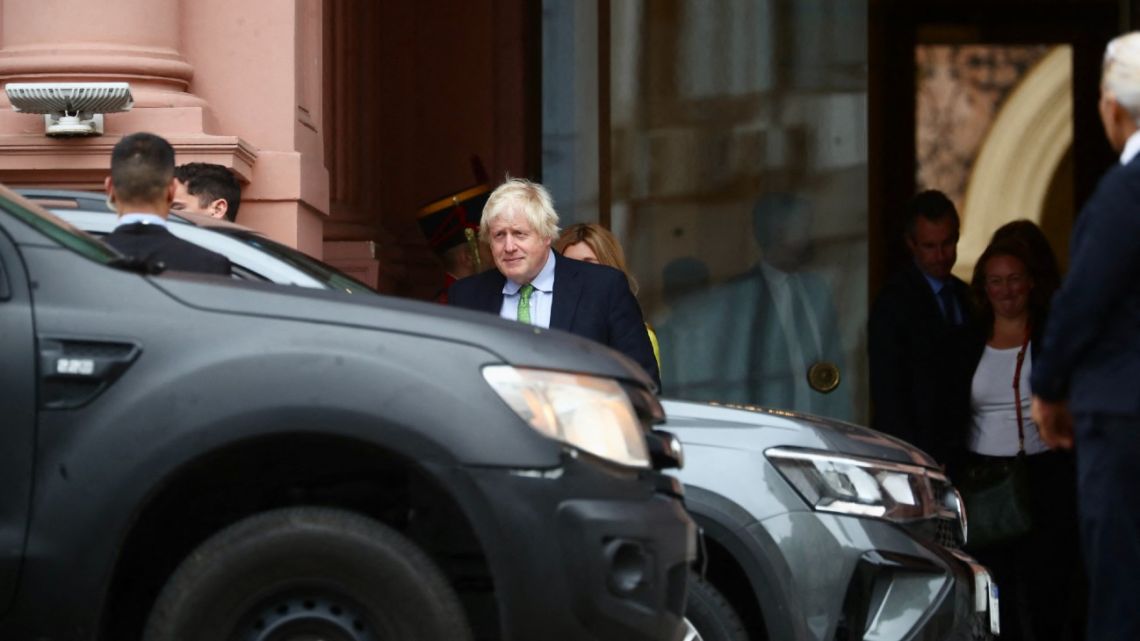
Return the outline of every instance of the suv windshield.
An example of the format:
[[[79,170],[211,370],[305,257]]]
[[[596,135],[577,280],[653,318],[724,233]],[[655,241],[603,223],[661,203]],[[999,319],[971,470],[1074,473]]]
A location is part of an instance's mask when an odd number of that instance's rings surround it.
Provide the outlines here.
[[[121,258],[118,253],[92,236],[76,228],[44,210],[28,208],[9,192],[4,189],[0,203],[7,212],[64,246],[92,260],[106,264]]]
[[[226,235],[263,252],[271,255],[299,269],[330,288],[350,293],[375,292],[370,287],[333,267],[313,258],[294,248],[278,243],[256,233],[230,228],[216,227],[212,230]]]

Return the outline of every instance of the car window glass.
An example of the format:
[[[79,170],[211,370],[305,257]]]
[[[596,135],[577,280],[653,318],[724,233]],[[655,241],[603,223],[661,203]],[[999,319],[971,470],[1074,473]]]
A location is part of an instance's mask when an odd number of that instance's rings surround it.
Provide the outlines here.
[[[92,236],[76,228],[57,217],[47,213],[36,212],[21,206],[16,202],[4,200],[1,204],[5,211],[69,249],[98,262],[107,263],[119,257],[118,253]]]
[[[247,268],[239,265],[235,263],[231,263],[231,274],[235,279],[256,281],[263,282],[272,282],[270,279]]]
[[[350,293],[369,292],[373,291],[367,285],[330,266],[299,251],[256,234],[232,232],[218,228],[219,232],[224,233],[250,246],[272,255],[293,266],[332,288]]]

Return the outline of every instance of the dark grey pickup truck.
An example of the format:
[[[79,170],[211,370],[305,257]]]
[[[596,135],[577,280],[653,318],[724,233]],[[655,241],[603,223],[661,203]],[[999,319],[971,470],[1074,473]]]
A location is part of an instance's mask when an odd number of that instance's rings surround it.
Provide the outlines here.
[[[682,639],[686,575],[696,549],[694,525],[683,509],[679,482],[656,470],[670,465],[670,449],[651,430],[663,413],[639,367],[599,345],[555,332],[539,336],[519,325],[420,303],[174,274],[155,275],[0,187],[0,639],[58,641],[134,639],[192,641],[247,640]]]

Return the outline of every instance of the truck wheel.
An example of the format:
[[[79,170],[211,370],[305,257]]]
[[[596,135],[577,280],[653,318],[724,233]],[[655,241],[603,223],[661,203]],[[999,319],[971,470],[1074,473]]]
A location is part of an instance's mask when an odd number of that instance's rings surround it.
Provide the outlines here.
[[[685,617],[696,631],[700,641],[749,641],[749,638],[739,617],[725,598],[714,586],[691,572],[688,578],[688,595],[685,613]]]
[[[331,641],[361,641],[429,639],[469,640],[471,636],[460,602],[442,573],[427,555],[396,531],[369,518],[342,510],[313,507],[295,507],[260,513],[233,524],[206,540],[182,562],[160,593],[146,623],[144,641],[299,641],[303,639],[325,639]]]

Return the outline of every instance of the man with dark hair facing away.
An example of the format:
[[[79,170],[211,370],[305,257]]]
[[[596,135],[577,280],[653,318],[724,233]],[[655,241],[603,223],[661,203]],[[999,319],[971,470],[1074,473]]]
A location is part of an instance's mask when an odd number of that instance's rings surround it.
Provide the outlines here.
[[[231,222],[235,221],[241,203],[241,187],[233,173],[228,168],[217,164],[194,162],[180,165],[175,168],[174,175],[176,189],[171,209],[176,212],[189,212],[204,215]]]
[[[912,260],[889,280],[873,303],[869,321],[868,338],[873,428],[913,443],[944,465],[952,466],[965,450],[969,386],[974,366],[968,359],[972,309],[969,286],[950,272],[957,258],[956,247],[959,236],[959,218],[954,204],[940,191],[928,190],[914,196],[908,206],[904,238]]]
[[[111,174],[105,181],[105,189],[119,216],[115,230],[103,240],[124,255],[146,262],[157,271],[166,270],[194,272],[229,276],[231,272],[229,259],[177,237],[167,229],[167,217],[174,195],[174,150],[165,139],[151,133],[136,133],[124,137],[113,147],[111,159]]]

